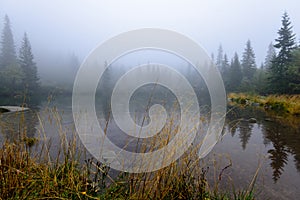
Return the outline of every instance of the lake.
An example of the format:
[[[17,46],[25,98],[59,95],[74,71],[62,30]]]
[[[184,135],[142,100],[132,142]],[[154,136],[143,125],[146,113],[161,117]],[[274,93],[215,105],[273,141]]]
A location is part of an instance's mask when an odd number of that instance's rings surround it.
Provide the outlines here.
[[[258,195],[259,199],[297,199],[300,195],[300,119],[295,117],[280,117],[256,107],[247,107],[243,108],[229,106],[222,139],[217,144],[209,155],[203,159],[210,167],[208,171],[209,182],[220,181],[220,188],[231,189],[233,183],[236,188],[247,188],[256,172],[259,167],[258,178],[256,179],[255,190]],[[55,151],[59,144],[59,132],[65,132],[67,136],[71,136],[75,129],[72,114],[72,101],[71,97],[58,97],[51,101],[43,101],[31,111],[24,112],[21,116],[16,113],[1,114],[0,119],[1,132],[0,137],[1,143],[6,139],[10,141],[16,140],[20,137],[19,132],[26,130],[28,137],[35,137],[46,138],[47,142],[51,144],[51,154],[55,155]],[[108,133],[114,134],[122,131],[111,121],[108,126]],[[122,140],[125,140],[125,135],[111,136],[112,140],[122,147]],[[99,114],[100,123],[105,124],[104,118],[112,117]],[[221,174],[221,180],[216,180],[212,178],[214,173]],[[137,120],[141,120],[141,113],[137,112],[138,114],[134,116]],[[135,141],[129,145],[128,149],[134,148]],[[33,145],[32,149],[36,149]],[[230,163],[230,167],[226,168]]]

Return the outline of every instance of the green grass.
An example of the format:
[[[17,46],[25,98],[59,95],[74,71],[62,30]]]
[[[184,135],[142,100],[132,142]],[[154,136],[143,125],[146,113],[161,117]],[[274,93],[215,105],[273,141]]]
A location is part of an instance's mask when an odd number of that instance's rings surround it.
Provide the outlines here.
[[[199,146],[196,145],[190,148],[179,160],[164,168],[153,172],[145,173],[130,173],[120,172],[116,179],[110,176],[110,167],[91,158],[85,158],[85,152],[78,142],[78,138],[74,131],[71,136],[58,127],[60,137],[60,142],[55,158],[50,155],[51,146],[45,139],[45,133],[41,133],[37,139],[28,139],[26,129],[20,133],[20,140],[10,143],[6,141],[0,149],[0,199],[163,199],[167,200],[176,199],[225,200],[229,199],[244,200],[250,200],[255,199],[254,191],[254,180],[249,184],[249,187],[244,190],[236,190],[233,186],[231,191],[222,191],[219,186],[224,171],[232,165],[227,166],[220,170],[214,169],[219,175],[215,183],[211,185],[208,180],[208,168],[206,163],[199,159],[197,154]],[[156,142],[152,144],[145,144],[145,149],[151,148],[155,149],[166,144],[169,139],[178,129],[171,129],[172,121],[170,125],[165,127],[164,132]],[[48,112],[56,122],[59,127],[62,127],[61,123],[61,119],[56,109],[53,109]],[[39,151],[31,151],[37,141],[38,141]],[[43,123],[40,118],[41,127]],[[256,173],[253,180],[257,177]],[[66,138],[72,138],[67,141]]]

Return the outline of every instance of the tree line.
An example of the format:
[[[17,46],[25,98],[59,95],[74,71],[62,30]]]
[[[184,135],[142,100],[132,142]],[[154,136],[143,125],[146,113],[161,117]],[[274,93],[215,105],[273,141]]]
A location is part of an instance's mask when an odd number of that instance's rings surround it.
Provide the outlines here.
[[[236,52],[230,61],[220,45],[216,59],[213,59],[222,76],[227,92],[252,92],[262,94],[300,94],[300,47],[295,40],[296,36],[293,32],[291,22],[287,13],[285,12],[282,17],[282,26],[278,31],[278,37],[275,41],[275,44],[271,43],[268,48],[267,55],[264,62],[258,67],[255,60],[255,54],[249,39],[246,43],[241,59]],[[19,49],[17,54],[9,17],[6,15],[4,19],[4,25],[1,36],[0,45],[0,95],[10,97],[20,96],[24,97],[36,96],[41,90],[40,81],[38,75],[38,71],[31,48],[30,40],[25,32]],[[72,63],[77,69],[79,65],[77,61],[76,64]]]
[[[215,60],[213,54],[212,57],[223,78],[225,86],[227,92],[249,92],[258,93],[263,95],[270,94],[300,94],[300,46],[296,41],[296,36],[293,32],[291,22],[286,11],[282,17],[282,26],[278,31],[278,37],[275,41],[275,45],[271,42],[268,48],[267,55],[264,62],[258,67],[255,60],[255,54],[250,40],[247,41],[241,58],[241,60],[236,52],[230,62],[221,45],[219,46],[217,56]]]
[[[6,14],[4,21],[4,26],[2,31],[0,47],[0,95],[7,97],[13,97],[20,96],[23,98],[28,98],[35,95],[39,92],[40,86],[36,63],[34,61],[34,57],[31,48],[31,44],[25,31],[24,35],[18,52],[17,54],[9,18]]]

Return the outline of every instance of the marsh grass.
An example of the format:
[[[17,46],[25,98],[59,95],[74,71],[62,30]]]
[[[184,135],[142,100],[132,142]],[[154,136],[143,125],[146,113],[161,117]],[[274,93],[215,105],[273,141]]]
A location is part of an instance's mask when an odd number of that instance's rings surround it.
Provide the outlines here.
[[[56,108],[46,110],[49,114],[48,120],[56,124],[60,139],[58,144],[54,147],[46,136],[43,119],[38,116],[40,128],[36,138],[37,142],[30,146],[27,129],[20,129],[20,140],[10,141],[5,141],[0,150],[0,199],[206,199],[245,199],[249,200],[254,199],[254,181],[249,184],[249,187],[244,190],[235,189],[233,185],[231,190],[224,191],[218,188],[220,184],[232,184],[229,178],[224,178],[226,170],[231,167],[232,163],[219,169],[206,163],[198,158],[198,151],[200,143],[192,145],[187,152],[176,161],[166,167],[153,172],[141,173],[111,172],[110,166],[99,162],[88,156],[79,141],[75,130],[70,133],[64,130],[62,123],[61,117]],[[179,129],[172,119],[171,119],[160,135],[153,138],[152,142],[141,144],[140,151],[143,152],[155,150],[169,143],[169,141]],[[207,177],[210,170],[214,170],[215,175],[213,184],[210,184]],[[51,152],[51,148],[55,148],[55,157]],[[253,180],[256,178],[257,174],[255,174]],[[117,174],[115,177],[110,174]]]
[[[228,93],[228,98],[233,102],[244,105],[257,105],[266,109],[266,110],[270,110],[280,114],[289,114],[297,116],[300,116],[300,95],[275,95],[263,96],[255,95],[240,93],[230,93],[229,95]]]

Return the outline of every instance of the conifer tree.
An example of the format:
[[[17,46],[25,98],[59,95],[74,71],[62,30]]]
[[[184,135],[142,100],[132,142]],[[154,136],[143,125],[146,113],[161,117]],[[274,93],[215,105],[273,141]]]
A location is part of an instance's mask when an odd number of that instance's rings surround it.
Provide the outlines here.
[[[299,94],[300,92],[300,48],[298,48],[294,50],[293,49],[292,60],[290,64],[288,70],[288,72],[289,88],[290,89],[289,93]]]
[[[238,55],[239,54],[235,53],[234,57],[231,62],[229,71],[228,76],[228,81],[226,89],[229,91],[238,92],[242,79],[242,73],[241,66]]]
[[[275,41],[277,43],[273,46],[279,50],[278,54],[274,60],[270,68],[269,73],[269,85],[270,91],[277,93],[290,93],[289,82],[288,70],[290,63],[291,65],[292,57],[292,52],[295,48],[296,47],[295,40],[295,35],[292,30],[292,26],[288,15],[286,12],[283,14],[282,21],[282,27],[279,29],[278,33],[278,37]]]
[[[246,44],[246,47],[243,54],[242,61],[241,66],[242,64],[243,77],[247,79],[247,80],[251,82],[255,73],[256,69],[255,56],[253,49],[251,46],[251,43],[249,39]]]
[[[14,65],[17,63],[17,59],[14,42],[13,36],[10,23],[9,17],[6,15],[5,14],[4,22],[4,26],[1,37],[1,51],[0,58],[1,64],[0,62],[0,67],[6,67],[10,65]]]
[[[222,71],[223,57],[223,49],[221,44],[218,49],[218,52],[216,60],[216,66],[221,73]]]
[[[1,42],[0,63],[0,93],[1,95],[10,96],[15,96],[15,95],[20,93],[21,91],[21,87],[23,74],[18,64],[17,59],[14,42],[13,36],[10,23],[9,17],[6,15],[4,19],[4,27],[2,31],[1,39],[0,44]]]
[[[30,94],[36,93],[39,88],[39,82],[38,84],[39,79],[38,79],[36,63],[34,61],[34,56],[33,56],[30,43],[26,33],[24,33],[24,35],[22,43],[19,54],[19,61],[23,74],[24,74],[23,79],[23,84],[25,87],[26,91]]]
[[[271,42],[268,47],[267,53],[264,64],[264,68],[267,72],[271,67],[273,62],[276,57],[276,53],[273,43]]]

